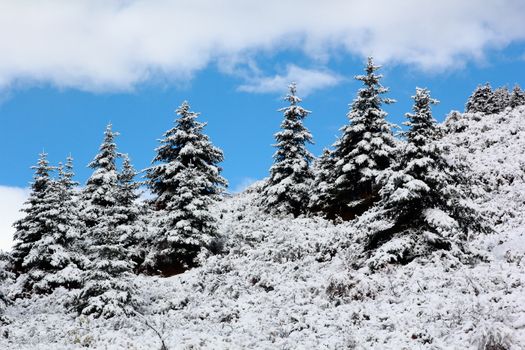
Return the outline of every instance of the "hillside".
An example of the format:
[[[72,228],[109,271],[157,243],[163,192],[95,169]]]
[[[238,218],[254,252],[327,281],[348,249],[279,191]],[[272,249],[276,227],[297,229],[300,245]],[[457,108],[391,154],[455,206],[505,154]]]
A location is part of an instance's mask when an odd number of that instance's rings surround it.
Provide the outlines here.
[[[467,267],[441,251],[428,258],[419,258],[406,265],[389,267],[373,274],[364,269],[356,271],[350,267],[347,247],[354,232],[352,221],[336,225],[320,218],[277,219],[262,213],[252,204],[261,184],[256,184],[243,193],[226,199],[214,208],[220,219],[220,233],[224,236],[225,254],[208,258],[200,267],[170,278],[138,276],[135,281],[142,301],[143,316],[125,319],[95,320],[82,317],[76,318],[61,305],[71,296],[63,289],[51,295],[20,300],[7,308],[6,315],[12,322],[0,329],[0,349],[74,349],[82,347],[105,349],[161,349],[161,338],[169,349],[234,349],[243,348],[278,349],[525,349],[525,260],[525,220],[522,214],[525,208],[525,106],[493,115],[471,114],[456,114],[444,123],[445,137],[440,141],[449,148],[451,157],[468,161],[473,192],[479,195],[478,203],[494,224],[495,234],[471,237],[471,247],[486,253],[486,261]]]

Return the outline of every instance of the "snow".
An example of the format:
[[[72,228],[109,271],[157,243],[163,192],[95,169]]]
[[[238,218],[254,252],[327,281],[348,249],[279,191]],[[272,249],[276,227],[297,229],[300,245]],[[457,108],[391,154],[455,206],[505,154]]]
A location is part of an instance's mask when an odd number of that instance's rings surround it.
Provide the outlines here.
[[[463,114],[457,122],[465,126],[445,135],[441,143],[451,149],[451,158],[468,160],[471,168],[472,192],[481,194],[476,204],[488,215],[494,226],[494,234],[472,236],[469,245],[486,253],[487,259],[472,265],[464,265],[447,252],[439,251],[428,257],[416,259],[405,265],[389,265],[372,274],[366,267],[358,270],[350,266],[353,237],[359,236],[352,222],[335,224],[320,218],[290,217],[277,218],[261,212],[255,204],[262,183],[256,183],[240,194],[225,198],[211,210],[219,218],[219,233],[224,237],[225,253],[202,260],[202,266],[172,277],[136,276],[135,281],[142,315],[117,317],[107,320],[82,316],[77,318],[64,306],[71,294],[60,288],[50,295],[18,300],[6,308],[6,316],[11,322],[0,327],[0,349],[74,349],[85,347],[96,349],[160,349],[162,340],[169,349],[403,349],[489,349],[488,345],[500,344],[505,349],[525,349],[525,219],[523,215],[525,208],[525,106],[494,115]],[[444,212],[429,209],[425,214],[427,220],[443,225],[454,224]],[[406,243],[401,239],[392,239],[383,249],[398,249]],[[5,290],[14,287],[8,283],[1,287]]]
[[[425,219],[428,223],[434,227],[442,227],[446,229],[450,229],[456,226],[457,222],[452,218],[448,214],[441,210],[436,208],[426,209],[423,214]]]

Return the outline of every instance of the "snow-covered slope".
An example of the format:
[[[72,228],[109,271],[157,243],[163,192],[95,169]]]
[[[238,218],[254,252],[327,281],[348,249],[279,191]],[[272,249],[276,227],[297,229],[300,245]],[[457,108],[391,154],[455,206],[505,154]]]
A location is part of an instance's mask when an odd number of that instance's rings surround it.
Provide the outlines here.
[[[470,174],[471,179],[479,184],[472,189],[480,196],[479,201],[481,206],[493,221],[497,230],[500,234],[487,237],[482,240],[489,245],[485,247],[501,258],[508,251],[515,255],[525,255],[525,187],[525,106],[520,106],[514,109],[508,108],[499,114],[485,115],[477,113],[460,115],[459,119],[451,118],[445,122],[444,128],[449,130],[442,143],[449,145],[451,156],[467,163],[472,170]]]
[[[504,346],[496,349],[525,349],[525,277],[524,240],[525,222],[522,216],[525,203],[525,106],[496,115],[467,114],[447,123],[446,128],[451,129],[442,142],[449,145],[453,157],[465,159],[472,165],[473,191],[482,195],[478,202],[495,222],[496,234],[472,238],[472,247],[487,251],[489,261],[472,266],[464,266],[441,252],[427,259],[418,259],[405,266],[393,266],[374,274],[353,270],[348,264],[348,253],[344,248],[354,230],[351,223],[334,224],[319,218],[276,219],[260,212],[252,205],[258,185],[239,195],[226,199],[215,208],[220,218],[220,229],[225,238],[226,254],[208,259],[201,267],[170,278],[136,277],[137,290],[143,301],[143,317],[107,321],[73,317],[62,305],[68,294],[64,291],[31,300],[20,300],[6,310],[12,323],[0,329],[0,349],[74,349],[84,347],[107,349],[161,349],[161,338],[169,349],[237,349],[246,348],[271,349],[490,349],[486,345],[492,342]]]

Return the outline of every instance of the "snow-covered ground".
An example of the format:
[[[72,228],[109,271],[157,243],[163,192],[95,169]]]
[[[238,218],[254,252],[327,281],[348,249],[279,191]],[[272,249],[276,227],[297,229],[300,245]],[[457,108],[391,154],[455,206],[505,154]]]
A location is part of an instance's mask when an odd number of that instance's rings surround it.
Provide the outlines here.
[[[350,268],[346,246],[354,231],[352,223],[335,224],[318,218],[277,219],[262,213],[253,204],[258,184],[241,194],[226,199],[215,208],[225,240],[226,254],[209,258],[201,267],[170,278],[138,276],[135,281],[138,295],[142,298],[142,316],[125,319],[97,320],[83,317],[77,318],[62,305],[69,295],[62,289],[52,295],[17,301],[5,311],[11,323],[0,328],[0,349],[74,349],[84,347],[104,349],[161,349],[161,339],[169,349],[454,349],[525,349],[525,343],[525,196],[525,106],[496,115],[466,114],[448,125],[457,131],[447,133],[442,142],[449,145],[452,157],[464,159],[471,164],[472,191],[482,195],[478,202],[494,223],[496,233],[472,238],[471,247],[487,253],[487,261],[467,267],[441,251],[428,258],[421,258],[403,266],[390,266],[373,274]],[[496,343],[503,347],[488,347]]]

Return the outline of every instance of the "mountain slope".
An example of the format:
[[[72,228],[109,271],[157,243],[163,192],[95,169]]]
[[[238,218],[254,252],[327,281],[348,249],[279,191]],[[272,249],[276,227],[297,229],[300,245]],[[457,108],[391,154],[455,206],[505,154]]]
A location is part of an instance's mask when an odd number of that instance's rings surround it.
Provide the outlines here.
[[[449,118],[442,128],[448,132],[441,141],[450,148],[451,158],[467,160],[471,167],[472,191],[480,195],[478,203],[494,223],[495,234],[472,237],[471,247],[487,252],[487,262],[465,266],[441,251],[428,258],[421,258],[403,266],[391,266],[374,274],[350,268],[347,246],[355,230],[351,223],[335,224],[319,218],[277,219],[262,213],[252,204],[261,185],[257,183],[244,193],[224,200],[216,208],[227,253],[209,258],[201,267],[170,278],[140,276],[136,278],[137,290],[143,302],[143,317],[107,321],[73,317],[61,304],[69,296],[64,290],[32,300],[20,300],[6,310],[12,322],[1,329],[0,348],[41,349],[74,349],[82,346],[104,349],[160,349],[161,337],[169,349],[230,349],[247,348],[270,349],[339,349],[344,348],[377,349],[483,349],[492,342],[502,345],[504,349],[525,349],[525,270],[523,266],[525,222],[522,215],[525,204],[525,106],[495,115],[463,114]]]

